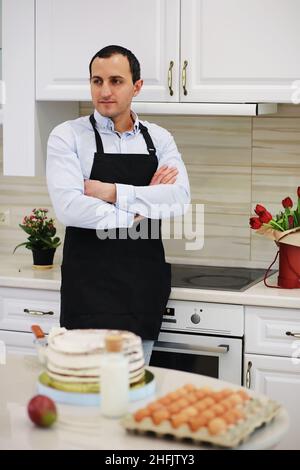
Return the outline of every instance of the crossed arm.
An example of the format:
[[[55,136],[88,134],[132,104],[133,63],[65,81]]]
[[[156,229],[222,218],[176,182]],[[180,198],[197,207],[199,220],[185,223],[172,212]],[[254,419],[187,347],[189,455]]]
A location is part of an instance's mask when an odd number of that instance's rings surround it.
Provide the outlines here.
[[[77,147],[73,132],[68,123],[56,127],[49,137],[48,143],[47,170],[47,182],[50,196],[57,218],[65,225],[86,228],[100,229],[104,228],[129,227],[136,221],[143,217],[158,218],[170,218],[170,212],[169,207],[176,207],[178,213],[172,212],[172,216],[183,214],[190,201],[189,183],[186,170],[174,142],[171,138],[161,151],[159,160],[162,165],[153,176],[148,186],[136,186],[117,183],[113,184],[88,179],[84,179],[82,165],[77,153]],[[156,216],[152,216],[158,206],[159,210]]]

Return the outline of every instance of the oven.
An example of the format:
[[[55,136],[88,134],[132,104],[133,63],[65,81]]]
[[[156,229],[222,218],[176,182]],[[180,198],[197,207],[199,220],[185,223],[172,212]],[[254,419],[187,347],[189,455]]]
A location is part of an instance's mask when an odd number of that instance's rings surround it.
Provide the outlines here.
[[[240,305],[234,305],[176,300],[169,300],[163,319],[161,331],[153,349],[150,365],[160,367],[175,369],[209,376],[240,385],[242,384],[242,379],[244,323],[244,308]]]

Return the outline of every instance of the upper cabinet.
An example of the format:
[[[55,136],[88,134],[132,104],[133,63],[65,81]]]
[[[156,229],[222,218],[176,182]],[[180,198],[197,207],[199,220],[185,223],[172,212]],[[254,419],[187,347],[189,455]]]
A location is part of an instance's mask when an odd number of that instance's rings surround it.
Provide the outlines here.
[[[133,51],[141,63],[144,86],[136,101],[149,102],[200,103],[236,103],[257,102],[264,103],[293,102],[294,82],[300,75],[300,63],[298,59],[300,47],[300,34],[298,24],[300,13],[300,2],[296,0],[174,0],[138,0],[115,0],[111,3],[104,0],[37,0],[36,5],[36,99],[41,100],[90,100],[88,64],[95,52],[109,44],[123,45]]]
[[[142,66],[143,89],[136,101],[179,101],[179,85],[178,80],[179,56],[180,0],[138,0],[115,0],[111,2],[104,0],[37,0],[36,5],[36,96],[38,100],[90,100],[89,73],[88,67],[90,60],[97,51],[110,44],[121,45],[131,50],[136,55]],[[167,79],[169,73],[170,79],[174,92],[170,94]]]
[[[300,77],[300,63],[299,59],[300,41],[299,19],[300,15],[300,0],[181,0],[181,69],[186,63],[186,95],[181,87],[181,101],[203,102],[292,102],[295,80]]]

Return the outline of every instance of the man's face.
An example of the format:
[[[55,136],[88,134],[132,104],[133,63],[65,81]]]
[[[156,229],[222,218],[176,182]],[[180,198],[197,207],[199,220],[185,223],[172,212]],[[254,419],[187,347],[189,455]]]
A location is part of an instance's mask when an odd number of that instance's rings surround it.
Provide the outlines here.
[[[129,63],[127,57],[120,54],[115,54],[108,58],[97,58],[93,61],[91,70],[92,74],[91,81],[91,95],[94,106],[99,113],[105,117],[114,118],[122,115],[126,115],[130,109],[132,98],[138,94],[143,84],[143,80],[139,80],[133,84]]]

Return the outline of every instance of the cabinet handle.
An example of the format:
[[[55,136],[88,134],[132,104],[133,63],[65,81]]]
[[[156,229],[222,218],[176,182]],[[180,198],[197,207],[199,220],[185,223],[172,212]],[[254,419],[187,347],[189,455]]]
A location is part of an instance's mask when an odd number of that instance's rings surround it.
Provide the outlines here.
[[[250,389],[251,387],[251,372],[252,362],[250,361],[249,360],[246,374],[246,388]]]
[[[197,345],[197,346],[180,343],[172,342],[160,341],[156,341],[154,347],[155,351],[156,350],[162,351],[172,349],[177,349],[181,351],[190,351],[199,353],[206,352],[224,354],[228,353],[230,349],[230,345],[222,344],[214,347]]]
[[[186,87],[186,70],[188,63],[185,59],[184,64],[182,70],[182,82],[183,90],[185,97],[188,93]]]
[[[286,333],[287,336],[292,336],[298,338],[300,338],[300,333],[295,333],[288,331]]]
[[[52,311],[44,311],[32,310],[25,308],[24,311],[24,313],[26,313],[30,315],[40,316],[47,315],[54,315],[54,312]]]
[[[168,84],[170,96],[173,96],[174,93],[172,87],[173,86],[172,81],[172,69],[174,65],[174,62],[172,61],[170,61],[170,63],[168,71]]]

